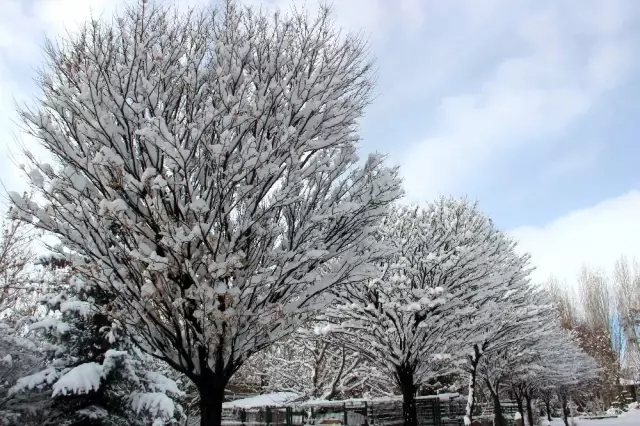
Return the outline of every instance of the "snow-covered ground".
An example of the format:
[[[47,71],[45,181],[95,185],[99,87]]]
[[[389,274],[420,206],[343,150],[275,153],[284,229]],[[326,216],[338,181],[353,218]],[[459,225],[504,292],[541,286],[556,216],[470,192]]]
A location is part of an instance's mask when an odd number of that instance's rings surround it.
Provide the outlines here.
[[[621,415],[617,418],[594,420],[576,419],[576,425],[579,426],[640,426],[640,409],[635,409]],[[554,419],[550,426],[565,426],[561,419]]]

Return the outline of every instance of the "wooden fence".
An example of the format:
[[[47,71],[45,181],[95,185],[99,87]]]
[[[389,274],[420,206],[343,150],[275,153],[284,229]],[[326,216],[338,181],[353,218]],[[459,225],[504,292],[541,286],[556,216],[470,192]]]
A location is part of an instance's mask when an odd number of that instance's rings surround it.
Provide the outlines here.
[[[225,410],[223,424],[229,426],[296,426],[329,425],[354,426],[398,426],[404,424],[402,399],[391,398],[386,400],[332,401],[312,402],[297,404],[285,407],[266,407],[247,409],[231,409]],[[462,426],[466,401],[456,397],[446,398],[433,396],[429,397],[417,397],[416,402],[418,426]]]

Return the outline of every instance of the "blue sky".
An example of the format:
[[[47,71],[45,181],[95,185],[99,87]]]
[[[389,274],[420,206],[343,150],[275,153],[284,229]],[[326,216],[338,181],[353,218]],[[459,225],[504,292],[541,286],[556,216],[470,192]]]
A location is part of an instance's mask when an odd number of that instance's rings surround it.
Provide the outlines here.
[[[522,249],[531,252],[537,280],[552,274],[571,282],[583,262],[608,269],[619,255],[640,256],[640,143],[636,140],[640,130],[640,2],[633,0],[335,0],[334,5],[336,22],[350,31],[362,31],[369,36],[379,71],[378,96],[362,122],[362,153],[375,150],[388,153],[391,162],[401,165],[409,201],[420,201],[444,194],[465,195],[479,200],[482,208],[502,227],[520,239]],[[20,135],[10,119],[14,100],[34,96],[33,72],[41,57],[39,49],[45,34],[53,36],[87,17],[91,11],[108,14],[126,0],[1,0],[0,35],[0,141],[3,154],[14,149],[13,137]],[[10,188],[20,188],[19,174],[7,159],[0,158],[0,178]],[[268,7],[306,6],[312,12],[317,6],[316,0],[247,0]],[[180,7],[202,2],[206,0],[177,1]]]

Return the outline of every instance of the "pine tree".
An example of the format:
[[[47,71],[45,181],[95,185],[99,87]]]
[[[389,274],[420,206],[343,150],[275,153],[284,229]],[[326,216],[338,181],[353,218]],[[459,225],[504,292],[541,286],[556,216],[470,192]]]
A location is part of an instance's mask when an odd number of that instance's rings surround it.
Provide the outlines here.
[[[109,316],[110,297],[98,287],[87,285],[75,277],[68,261],[59,257],[52,256],[43,258],[38,262],[47,293],[39,297],[45,312],[39,317],[33,317],[29,329],[38,335],[31,338],[45,351],[47,360],[45,369],[19,379],[9,392],[13,394],[28,392],[41,398],[44,392],[53,398],[40,409],[41,425],[84,425],[107,426],[146,425],[153,421],[155,425],[173,424],[181,417],[181,409],[171,397],[179,397],[182,393],[173,381],[158,373],[148,369],[152,364],[122,335],[120,327]]]

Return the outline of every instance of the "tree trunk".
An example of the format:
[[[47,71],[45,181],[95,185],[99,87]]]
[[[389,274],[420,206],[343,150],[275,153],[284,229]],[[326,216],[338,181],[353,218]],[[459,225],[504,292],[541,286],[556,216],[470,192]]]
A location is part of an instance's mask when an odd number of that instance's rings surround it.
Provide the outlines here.
[[[475,388],[476,378],[475,367],[474,370],[470,375],[470,379],[469,381],[467,403],[465,413],[465,424],[471,425],[473,422],[473,413],[475,406]]]
[[[547,416],[548,421],[550,422],[552,421],[551,412],[551,406],[550,399],[548,398],[544,398],[544,402]]]
[[[569,426],[568,417],[569,413],[568,404],[566,396],[562,395],[561,398],[562,411],[563,419],[565,426]]]
[[[222,418],[222,406],[224,399],[225,389],[235,369],[239,368],[240,364],[234,366],[226,365],[222,355],[224,352],[223,342],[220,341],[216,352],[214,368],[211,368],[210,364],[211,354],[209,349],[201,345],[197,347],[199,362],[200,376],[195,383],[199,392],[200,400],[200,426],[221,426]],[[218,308],[224,310],[224,302],[220,301],[222,308]]]
[[[416,388],[414,381],[414,377],[413,370],[408,368],[399,368],[397,373],[398,375],[398,380],[403,396],[403,410],[404,426],[417,426],[417,410],[415,398]]]
[[[471,369],[468,388],[468,393],[466,409],[465,414],[465,424],[471,425],[473,422],[473,412],[475,408],[475,393],[477,374],[477,367],[479,363],[481,357],[481,353],[476,345],[474,345],[474,354],[470,356]]]
[[[533,418],[534,418],[533,413],[532,399],[530,394],[529,391],[524,391],[524,396],[526,401],[527,409],[527,417],[529,425],[532,426],[534,425]]]
[[[200,399],[200,426],[220,426],[222,421],[222,406],[224,398],[224,381],[221,380],[216,383],[215,381],[209,381],[205,384],[198,387]]]
[[[514,395],[517,405],[518,411],[520,414],[522,419],[524,420],[525,416],[522,394],[516,386],[514,386]]]
[[[501,409],[501,405],[498,392],[496,391],[491,390],[494,408],[494,426],[506,426],[504,420]]]
[[[494,411],[494,426],[506,426],[506,423],[502,414],[500,401],[499,397],[499,393],[500,385],[499,380],[493,383],[487,378],[485,378],[485,382],[486,386],[490,393],[493,401]]]

